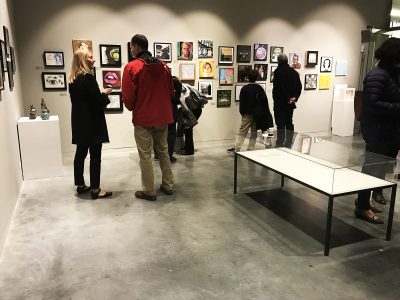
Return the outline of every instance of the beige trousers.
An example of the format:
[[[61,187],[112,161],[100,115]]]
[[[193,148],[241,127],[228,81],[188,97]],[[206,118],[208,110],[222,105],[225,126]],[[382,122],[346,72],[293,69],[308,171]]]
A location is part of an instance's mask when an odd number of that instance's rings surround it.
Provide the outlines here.
[[[244,141],[249,130],[250,130],[250,137],[248,146],[247,150],[254,150],[255,148],[257,133],[256,124],[252,116],[247,114],[243,116],[242,117],[241,124],[240,126],[239,133],[236,138],[235,147],[236,151],[239,151],[244,142]]]

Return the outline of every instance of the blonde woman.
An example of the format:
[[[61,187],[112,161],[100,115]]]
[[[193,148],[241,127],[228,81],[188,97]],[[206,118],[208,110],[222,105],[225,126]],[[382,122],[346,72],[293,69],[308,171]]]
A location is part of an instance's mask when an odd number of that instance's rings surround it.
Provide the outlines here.
[[[72,143],[76,145],[76,150],[74,162],[74,181],[77,188],[76,190],[79,195],[91,191],[91,199],[105,198],[110,197],[112,193],[101,190],[100,185],[101,155],[102,147],[102,143],[109,142],[108,132],[104,112],[105,107],[110,103],[108,96],[112,90],[108,88],[101,92],[97,83],[91,72],[95,61],[91,52],[86,49],[79,49],[74,53],[71,71],[68,77],[70,98],[72,103],[71,119],[72,135]],[[90,187],[86,186],[83,174],[84,172],[84,162],[89,150],[90,154]]]

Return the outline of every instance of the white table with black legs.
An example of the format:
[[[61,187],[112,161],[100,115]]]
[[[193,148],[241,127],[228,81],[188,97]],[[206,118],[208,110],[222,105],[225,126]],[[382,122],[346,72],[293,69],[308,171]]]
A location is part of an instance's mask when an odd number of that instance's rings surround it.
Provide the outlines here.
[[[237,194],[237,169],[238,157],[246,159],[281,175],[281,186],[284,187],[284,177],[288,178],[323,194],[328,196],[328,205],[325,234],[325,244],[324,255],[329,255],[333,201],[335,197],[359,193],[357,192],[379,188],[391,188],[391,195],[389,213],[386,234],[386,240],[390,240],[392,227],[397,185],[397,184],[362,173],[327,161],[303,154],[287,148],[275,148],[271,149],[267,149],[239,152],[235,152],[234,161],[234,193]]]

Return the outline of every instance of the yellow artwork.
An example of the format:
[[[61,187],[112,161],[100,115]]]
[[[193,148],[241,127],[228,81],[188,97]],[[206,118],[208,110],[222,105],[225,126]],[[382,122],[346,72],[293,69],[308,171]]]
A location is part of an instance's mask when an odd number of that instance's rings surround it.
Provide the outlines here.
[[[213,78],[214,76],[214,61],[212,60],[206,60],[202,61],[199,61],[199,77],[202,78]]]
[[[320,74],[319,77],[319,89],[322,90],[328,90],[330,89],[331,75],[329,74]]]

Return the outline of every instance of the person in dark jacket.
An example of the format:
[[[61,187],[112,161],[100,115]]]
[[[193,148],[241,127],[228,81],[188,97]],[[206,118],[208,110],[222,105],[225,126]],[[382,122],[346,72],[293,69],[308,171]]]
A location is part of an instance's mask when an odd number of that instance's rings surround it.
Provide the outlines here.
[[[386,171],[384,168],[375,168],[370,165],[378,159],[371,152],[390,157],[395,159],[400,147],[400,39],[396,38],[389,38],[375,51],[375,58],[379,61],[377,67],[372,70],[365,78],[363,84],[363,100],[361,122],[360,121],[362,135],[366,143],[366,157],[363,172],[377,177],[384,178]],[[355,211],[356,217],[360,218],[369,222],[382,224],[383,220],[374,214],[382,211],[381,209],[370,202],[370,191],[363,191],[358,194]],[[382,194],[382,189],[373,190],[372,197],[376,202],[383,204],[387,204]]]
[[[74,161],[74,180],[77,187],[77,193],[80,194],[91,191],[91,195],[92,199],[111,197],[112,193],[101,190],[100,185],[101,155],[102,147],[102,143],[109,142],[108,132],[104,112],[105,107],[110,103],[108,96],[112,90],[108,88],[101,93],[98,85],[94,77],[90,72],[93,67],[94,61],[92,53],[86,49],[79,49],[74,53],[71,71],[68,77],[69,86],[69,90],[72,106],[71,116],[72,136],[72,143],[76,145],[76,151]],[[84,172],[84,162],[89,150],[90,154],[90,187],[86,186],[83,174]]]
[[[287,132],[288,136],[283,135],[286,130],[293,132],[294,131],[293,118],[293,112],[296,107],[296,103],[301,95],[302,86],[298,72],[288,65],[288,57],[284,54],[280,54],[278,57],[278,66],[274,72],[273,87],[273,92],[272,90],[274,104],[273,105],[275,122],[277,126],[277,145],[279,146],[283,145],[287,146],[291,145],[293,134]]]
[[[250,136],[249,143],[246,150],[252,150],[255,148],[257,132],[257,127],[256,116],[265,117],[266,122],[268,114],[270,119],[267,125],[263,124],[259,129],[265,130],[269,127],[273,127],[273,122],[271,114],[269,113],[268,100],[264,90],[260,85],[255,83],[259,74],[256,70],[252,70],[248,75],[250,83],[242,87],[239,97],[239,111],[242,117],[239,133],[236,138],[235,147],[229,148],[227,152],[240,151],[248,132],[250,129]],[[267,117],[264,113],[268,113]]]

